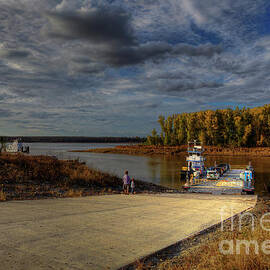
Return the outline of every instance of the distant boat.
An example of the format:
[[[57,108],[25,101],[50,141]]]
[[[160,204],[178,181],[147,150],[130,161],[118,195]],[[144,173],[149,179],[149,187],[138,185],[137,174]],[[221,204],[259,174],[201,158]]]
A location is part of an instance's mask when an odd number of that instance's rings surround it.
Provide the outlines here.
[[[24,146],[22,142],[17,141],[19,140],[14,140],[13,143],[7,144],[5,148],[5,151],[9,153],[19,153],[17,152],[29,153],[29,146]]]

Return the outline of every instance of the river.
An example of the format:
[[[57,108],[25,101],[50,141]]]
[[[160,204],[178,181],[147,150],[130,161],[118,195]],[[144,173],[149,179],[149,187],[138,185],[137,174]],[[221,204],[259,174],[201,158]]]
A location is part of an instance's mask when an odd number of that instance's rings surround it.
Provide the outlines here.
[[[79,158],[81,161],[85,161],[88,166],[99,169],[103,171],[111,173],[121,177],[126,169],[128,170],[131,177],[145,181],[154,183],[170,187],[178,188],[184,183],[180,181],[180,171],[181,167],[186,165],[185,160],[185,156],[175,156],[171,157],[165,156],[141,156],[117,154],[109,154],[73,152],[68,152],[71,150],[83,150],[93,148],[113,147],[120,144],[100,143],[30,143],[30,154],[35,155],[54,155],[61,159],[70,159]],[[256,158],[258,157],[218,157],[208,156],[206,160],[206,166],[212,166],[216,160],[217,163],[228,163],[232,165],[247,165],[251,161],[256,173],[256,183],[255,187],[257,195],[265,192],[268,185],[270,186],[270,157]]]

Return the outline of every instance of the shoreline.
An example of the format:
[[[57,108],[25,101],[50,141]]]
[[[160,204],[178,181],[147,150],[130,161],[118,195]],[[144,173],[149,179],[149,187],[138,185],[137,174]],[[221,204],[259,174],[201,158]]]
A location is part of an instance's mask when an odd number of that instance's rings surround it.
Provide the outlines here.
[[[122,180],[118,177],[88,168],[84,163],[73,160],[62,161],[53,157],[43,156],[28,156],[21,154],[11,155],[1,154],[0,159],[0,202],[2,197],[1,193],[4,192],[6,199],[1,201],[20,200],[30,200],[52,198],[76,197],[97,195],[118,194],[122,192]],[[217,244],[220,239],[235,239],[234,237],[241,237],[243,234],[237,230],[234,232],[228,232],[232,221],[230,219],[225,221],[225,226],[228,230],[221,233],[219,225],[209,228],[204,231],[157,252],[123,268],[124,269],[141,269],[178,270],[191,269],[199,269],[205,265],[215,255],[216,265],[219,269],[221,261],[224,262],[224,258],[220,258],[218,251],[215,251]],[[154,193],[175,192],[175,189],[168,188],[154,184],[136,180],[137,193]],[[256,217],[256,221],[257,227],[259,218],[267,209],[270,213],[270,200],[268,198],[259,200],[254,208],[249,211]],[[248,216],[243,221],[244,232],[248,234],[252,238]],[[236,216],[233,221],[237,225],[239,221]],[[260,230],[256,233],[260,237]]]
[[[93,153],[116,154],[141,155],[147,155],[151,156],[155,155],[178,156],[185,155],[187,150],[187,145],[177,146],[156,146],[134,145],[122,145],[111,148],[99,148],[84,150],[73,150],[69,152],[88,152]],[[205,155],[212,156],[243,156],[266,157],[270,157],[270,147],[250,147],[252,148],[244,147],[228,147],[208,146],[204,146],[205,150]]]
[[[30,200],[54,198],[77,197],[99,195],[122,194],[122,179],[114,175],[94,169],[88,167],[85,163],[74,160],[60,160],[54,157],[44,156],[28,156],[21,154],[11,155],[13,154],[0,154],[0,201],[23,200]],[[135,179],[135,189],[136,193],[151,193],[174,192],[182,192],[179,190]]]

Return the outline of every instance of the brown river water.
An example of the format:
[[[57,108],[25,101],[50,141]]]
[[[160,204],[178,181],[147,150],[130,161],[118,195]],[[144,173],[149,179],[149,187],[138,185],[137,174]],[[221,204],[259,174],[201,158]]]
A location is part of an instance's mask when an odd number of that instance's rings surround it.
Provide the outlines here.
[[[61,159],[71,159],[78,158],[82,161],[85,161],[88,166],[99,169],[103,171],[115,174],[121,177],[126,169],[129,171],[130,176],[141,180],[158,184],[165,186],[177,188],[181,187],[185,183],[180,181],[180,171],[182,166],[186,166],[185,155],[172,157],[164,156],[141,156],[117,154],[84,153],[78,153],[68,152],[71,150],[81,150],[102,147],[111,147],[118,144],[84,143],[33,143],[28,145],[30,146],[30,154],[35,155],[43,154],[46,155],[54,155]],[[250,160],[255,170],[255,177],[256,181],[255,188],[257,194],[264,194],[268,185],[270,186],[270,157],[264,157],[260,158],[256,157],[222,157],[206,156],[206,166],[213,166],[214,162],[221,163],[228,163],[232,165],[248,165]]]

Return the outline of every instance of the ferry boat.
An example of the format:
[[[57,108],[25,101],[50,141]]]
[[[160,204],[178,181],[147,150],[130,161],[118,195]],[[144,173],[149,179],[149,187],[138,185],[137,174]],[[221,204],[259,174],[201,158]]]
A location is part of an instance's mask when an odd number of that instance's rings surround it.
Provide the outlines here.
[[[187,167],[183,167],[181,173],[183,179],[184,175],[186,183],[183,187],[186,191],[191,192],[205,193],[224,194],[253,194],[255,189],[254,185],[255,183],[254,174],[254,170],[250,163],[246,166],[240,165],[219,164],[212,167],[206,168],[204,163],[206,159],[203,155],[204,150],[202,144],[195,141],[188,143],[188,156],[186,159],[187,163]]]

